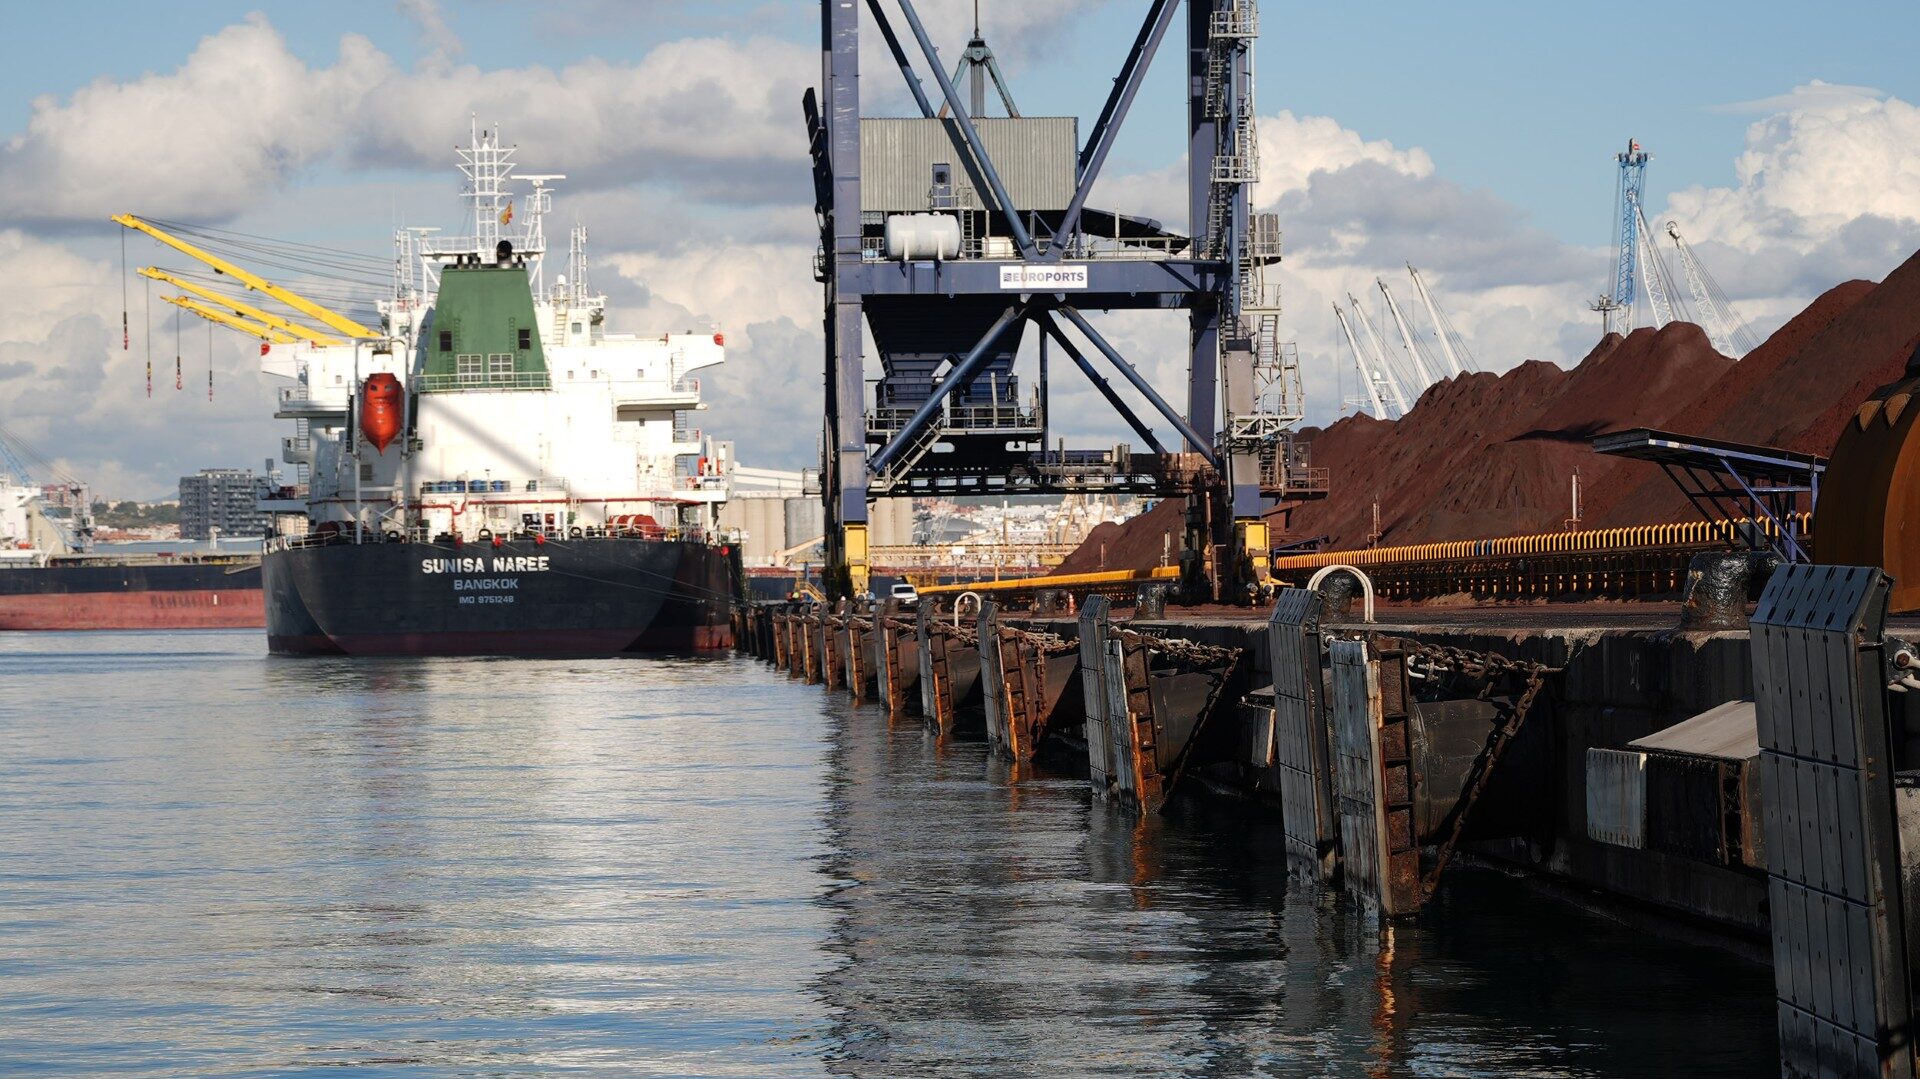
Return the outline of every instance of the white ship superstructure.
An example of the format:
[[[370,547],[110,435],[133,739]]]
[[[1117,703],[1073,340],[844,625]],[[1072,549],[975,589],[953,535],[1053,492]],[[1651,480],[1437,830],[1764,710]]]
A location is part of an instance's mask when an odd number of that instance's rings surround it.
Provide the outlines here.
[[[478,131],[461,155],[474,229],[470,236],[443,239],[422,228],[397,233],[395,291],[381,306],[379,339],[263,342],[261,368],[294,383],[281,392],[276,416],[296,422],[296,432],[283,441],[283,458],[303,472],[306,489],[289,488],[267,503],[297,533],[301,522],[329,537],[468,541],[511,533],[711,535],[724,500],[731,445],[705,438],[693,419],[703,409],[698,372],[724,361],[724,338],[709,331],[646,336],[608,331],[605,296],[589,286],[585,228],[571,229],[564,272],[546,282],[544,220],[551,210],[553,174],[521,178],[531,189],[513,193],[513,152],[494,132]],[[496,317],[516,288],[522,305],[531,292],[531,323],[482,334],[477,320]],[[450,275],[466,273],[461,285],[485,288],[464,302],[487,310],[441,311]],[[391,443],[378,446],[380,389],[394,384]],[[500,281],[482,280],[481,270],[500,271]]]

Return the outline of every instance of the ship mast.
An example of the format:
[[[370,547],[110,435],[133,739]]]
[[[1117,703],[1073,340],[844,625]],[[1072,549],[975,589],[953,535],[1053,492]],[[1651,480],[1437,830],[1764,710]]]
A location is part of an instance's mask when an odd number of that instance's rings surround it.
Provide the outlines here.
[[[469,182],[462,196],[471,202],[474,227],[472,253],[484,260],[491,260],[499,241],[501,227],[511,223],[511,199],[503,189],[514,168],[512,161],[516,148],[500,146],[497,129],[482,132],[473,120],[470,146],[458,148],[461,170]]]

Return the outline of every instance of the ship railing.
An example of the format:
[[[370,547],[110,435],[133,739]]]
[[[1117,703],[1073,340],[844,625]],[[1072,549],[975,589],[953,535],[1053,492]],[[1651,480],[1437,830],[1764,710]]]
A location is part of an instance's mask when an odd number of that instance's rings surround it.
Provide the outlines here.
[[[1145,236],[1116,239],[1083,234],[1066,247],[1062,257],[1077,261],[1168,261],[1191,254],[1192,239],[1182,236]],[[1007,262],[1020,261],[1009,242],[1001,253],[987,254],[977,240],[958,257],[947,262]],[[867,237],[862,242],[861,258],[864,263],[889,263],[899,261],[887,253],[883,237]],[[816,252],[816,279],[826,275],[827,258],[823,249]],[[1035,238],[1039,250],[1044,253],[1050,245],[1043,239]]]
[[[418,392],[493,392],[523,390],[551,390],[551,378],[549,372],[484,373],[428,373],[414,376],[412,388]]]
[[[430,543],[437,546],[485,545],[496,539],[504,543],[540,543],[582,539],[639,538],[667,541],[712,544],[736,542],[729,533],[693,527],[667,527],[656,525],[582,526],[549,526],[465,537],[446,533],[430,536],[424,528],[410,528],[404,532],[393,530],[363,529],[357,538],[350,526],[334,531],[268,537],[263,549],[271,552],[342,546],[399,543]]]
[[[323,411],[340,411],[346,409],[345,394],[330,395],[326,398],[318,397],[310,387],[296,386],[279,389],[278,398],[281,406],[293,409]]]
[[[420,481],[419,494],[423,497],[437,495],[500,495],[517,493],[564,492],[568,490],[567,481],[559,478],[518,478],[496,479],[490,477],[478,479],[464,478]]]

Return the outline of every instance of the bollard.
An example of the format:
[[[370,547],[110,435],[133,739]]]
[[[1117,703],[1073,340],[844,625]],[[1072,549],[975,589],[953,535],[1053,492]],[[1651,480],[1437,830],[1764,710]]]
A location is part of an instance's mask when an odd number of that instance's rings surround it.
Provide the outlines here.
[[[1755,597],[1756,585],[1767,581],[1781,560],[1770,553],[1744,552],[1708,552],[1694,555],[1688,563],[1680,626],[1684,630],[1717,630],[1746,628],[1748,624],[1747,603]]]
[[[1163,582],[1149,582],[1137,585],[1134,621],[1163,619],[1170,586]]]

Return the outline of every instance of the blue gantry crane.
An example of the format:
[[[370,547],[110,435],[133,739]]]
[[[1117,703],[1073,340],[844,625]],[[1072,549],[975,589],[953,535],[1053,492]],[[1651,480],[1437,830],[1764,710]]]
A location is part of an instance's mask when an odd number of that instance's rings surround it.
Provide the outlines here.
[[[1022,115],[978,27],[950,77],[912,0],[822,0],[823,82],[804,96],[821,239],[815,274],[823,286],[825,413],[822,470],[829,562],[838,592],[866,588],[868,502],[881,497],[1126,492],[1191,499],[1185,566],[1217,596],[1236,595],[1264,581],[1268,546],[1263,514],[1297,455],[1279,447],[1300,409],[1295,352],[1278,339],[1279,302],[1263,271],[1280,257],[1275,216],[1250,212],[1247,191],[1258,175],[1252,60],[1258,13],[1254,0],[1151,0],[1092,130],[1081,140],[1078,117]],[[1189,236],[1148,217],[1095,207],[1090,198],[1155,55],[1184,12]],[[1183,312],[1188,326],[1185,401],[1165,397],[1098,329],[1088,313],[1114,310]],[[1088,379],[1140,443],[1087,449],[1051,444],[1048,411],[1050,367],[1055,349]],[[859,45],[864,28],[877,32],[916,106],[917,116],[863,116]],[[1180,440],[1167,448],[1111,379],[1117,374]],[[1015,360],[1029,340],[1038,352],[1038,379],[1024,388]],[[1007,116],[986,116],[986,79],[999,90]],[[868,333],[880,368],[869,385]],[[962,100],[960,76],[970,76],[971,101]]]
[[[1590,306],[1603,317],[1603,334],[1612,331],[1617,317],[1629,331],[1634,325],[1633,313],[1638,289],[1639,268],[1637,256],[1644,227],[1641,207],[1646,167],[1651,157],[1636,139],[1630,139],[1626,150],[1615,155],[1618,168],[1615,199],[1616,215],[1616,256],[1611,291],[1601,296]]]
[[[1757,347],[1758,341],[1692,247],[1681,236],[1676,222],[1667,221],[1665,229],[1673,244],[1692,298],[1691,310],[1664,258],[1644,212],[1645,169],[1651,157],[1636,140],[1630,140],[1626,151],[1615,155],[1618,169],[1616,192],[1616,256],[1611,290],[1589,305],[1603,316],[1603,334],[1616,328],[1629,333],[1638,324],[1637,311],[1643,293],[1651,324],[1656,328],[1676,320],[1697,322],[1706,331],[1716,350],[1737,358]]]

